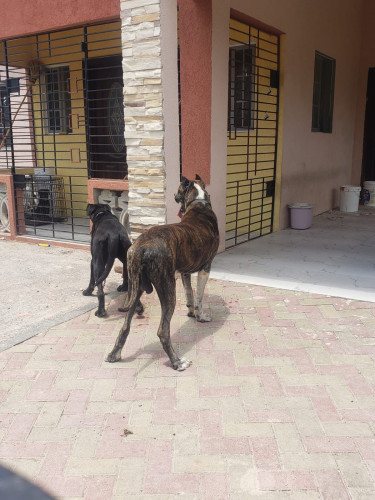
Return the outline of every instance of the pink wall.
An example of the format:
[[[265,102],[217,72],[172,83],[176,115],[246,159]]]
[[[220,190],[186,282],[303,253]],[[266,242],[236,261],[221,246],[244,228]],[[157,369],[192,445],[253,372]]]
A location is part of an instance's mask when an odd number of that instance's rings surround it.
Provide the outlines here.
[[[12,2],[7,4],[7,9],[4,5],[1,9],[0,39],[15,37],[27,34],[46,31],[50,31],[69,26],[98,22],[104,20],[118,18],[120,17],[120,0],[33,0],[29,1],[21,0],[12,0]]]
[[[311,2],[295,0],[213,0],[213,13],[221,23],[221,31],[214,29],[213,50],[213,65],[217,76],[212,86],[219,86],[221,90],[215,90],[214,95],[223,96],[227,90],[227,49],[223,52],[224,37],[228,36],[223,26],[230,21],[224,18],[230,8],[244,13],[284,33],[283,102],[282,156],[280,220],[280,228],[288,227],[288,204],[294,202],[308,202],[313,204],[315,214],[329,210],[338,205],[338,192],[340,185],[351,183],[352,161],[355,125],[354,120],[357,105],[359,60],[361,39],[362,0],[315,0]],[[333,134],[311,133],[314,62],[316,50],[336,59],[336,74],[333,129]],[[226,141],[226,132],[221,128],[212,138],[212,151]],[[221,159],[217,164],[212,164],[211,176],[223,175],[226,166]],[[219,106],[226,107],[222,100],[212,99],[213,115]],[[222,187],[217,186],[217,191],[214,195],[221,199],[223,195]]]
[[[181,113],[182,155],[183,174],[189,178],[194,178],[197,172],[208,185],[210,181],[211,99],[211,47],[212,13],[211,0],[181,0],[179,4],[179,29],[181,69],[180,73],[181,89]]]
[[[358,89],[357,93],[358,97],[356,113],[352,173],[352,183],[359,185],[361,177],[362,163],[364,126],[365,115],[368,71],[370,67],[375,67],[375,32],[374,28],[375,12],[375,4],[373,0],[364,0],[363,16],[362,21],[362,37],[361,52],[358,79]]]

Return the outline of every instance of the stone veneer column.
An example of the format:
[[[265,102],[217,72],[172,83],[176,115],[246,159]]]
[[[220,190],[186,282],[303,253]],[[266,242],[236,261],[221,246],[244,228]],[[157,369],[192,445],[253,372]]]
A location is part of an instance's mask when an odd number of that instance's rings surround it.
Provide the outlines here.
[[[124,93],[125,138],[127,147],[129,189],[129,216],[132,238],[136,238],[146,229],[154,225],[166,223],[166,182],[164,152],[164,125],[162,101],[160,18],[160,0],[121,0],[122,45]]]

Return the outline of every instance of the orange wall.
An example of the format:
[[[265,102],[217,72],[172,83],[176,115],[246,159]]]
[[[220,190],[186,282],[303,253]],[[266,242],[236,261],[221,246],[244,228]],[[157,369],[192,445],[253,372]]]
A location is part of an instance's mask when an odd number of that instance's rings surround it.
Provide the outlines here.
[[[197,172],[208,185],[210,181],[211,135],[211,66],[212,0],[181,0],[179,4],[179,31],[181,71],[180,75],[181,81],[181,102],[182,166],[183,175],[191,179]]]
[[[10,38],[32,33],[50,31],[69,26],[98,22],[104,20],[118,18],[120,17],[120,0],[31,0],[13,0],[1,9],[0,34],[0,39]]]

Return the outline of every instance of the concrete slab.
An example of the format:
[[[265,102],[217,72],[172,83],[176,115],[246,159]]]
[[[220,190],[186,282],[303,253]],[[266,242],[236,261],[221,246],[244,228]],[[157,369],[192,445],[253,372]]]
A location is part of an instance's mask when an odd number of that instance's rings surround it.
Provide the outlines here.
[[[220,279],[300,291],[324,294],[351,299],[371,301],[375,302],[375,208],[361,207],[360,212],[348,213],[337,211],[328,212],[314,218],[312,227],[306,230],[286,229],[248,242],[226,251],[215,258],[212,268],[212,277]]]

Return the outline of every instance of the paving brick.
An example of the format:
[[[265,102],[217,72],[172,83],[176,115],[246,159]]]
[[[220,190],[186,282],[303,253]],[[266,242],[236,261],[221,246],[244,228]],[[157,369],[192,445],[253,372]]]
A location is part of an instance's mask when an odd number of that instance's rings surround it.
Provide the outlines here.
[[[330,453],[355,452],[357,450],[354,438],[350,437],[321,436],[315,436],[313,437],[307,437],[303,438],[304,444],[308,453],[319,453],[323,452]]]
[[[365,464],[362,460],[360,455],[355,453],[341,453],[336,456],[336,462],[344,482],[347,487],[351,487],[370,488],[374,486],[373,480],[370,475]]]
[[[210,500],[225,500],[228,498],[227,479],[226,474],[222,473],[206,473],[201,476],[200,493],[200,498]]]
[[[278,447],[280,453],[292,452],[297,453],[302,452],[304,449],[302,441],[300,436],[295,425],[291,423],[274,423],[272,427],[275,434],[276,439]]]
[[[111,500],[114,487],[116,480],[116,476],[108,477],[109,476],[100,477],[96,476],[98,477],[88,478],[86,482],[85,500]]]
[[[38,415],[34,414],[17,414],[11,422],[3,439],[3,442],[26,441]]]
[[[200,487],[200,477],[196,474],[164,474],[160,475],[146,476],[144,484],[144,492],[151,494],[169,494],[176,495],[188,493],[199,493]]]
[[[258,474],[259,486],[260,490],[275,490],[279,491],[286,490],[311,490],[315,489],[315,483],[313,475],[311,472],[290,471],[259,471]]]
[[[341,477],[338,471],[326,471],[318,471],[314,473],[315,480],[322,498],[329,500],[335,500],[339,498],[342,500],[348,500],[350,497],[347,489],[343,482]]]
[[[52,476],[47,476],[43,477],[36,477],[35,484],[39,486],[47,492],[53,494],[58,497],[65,498],[73,497],[78,498],[82,498],[83,497],[87,482],[87,479],[82,477],[53,476]]]
[[[255,466],[259,469],[280,469],[281,467],[278,451],[277,443],[273,437],[266,437],[264,438],[252,438],[251,441],[254,462]]]
[[[226,468],[226,462],[225,457],[219,454],[215,455],[205,455],[201,454],[199,455],[195,455],[175,456],[173,464],[173,471],[176,473],[195,473],[197,474],[209,472],[225,472]]]

